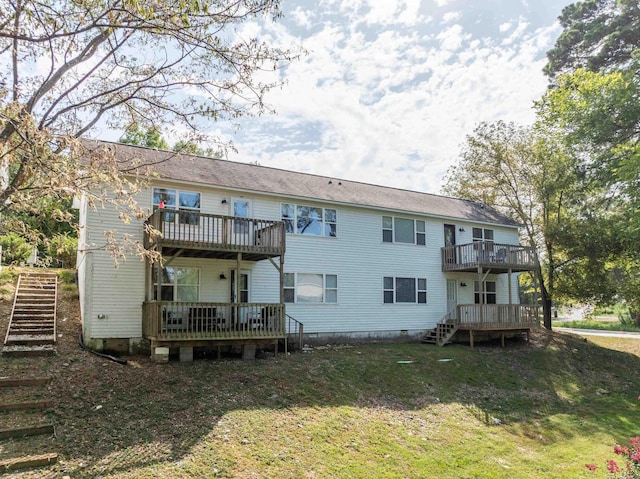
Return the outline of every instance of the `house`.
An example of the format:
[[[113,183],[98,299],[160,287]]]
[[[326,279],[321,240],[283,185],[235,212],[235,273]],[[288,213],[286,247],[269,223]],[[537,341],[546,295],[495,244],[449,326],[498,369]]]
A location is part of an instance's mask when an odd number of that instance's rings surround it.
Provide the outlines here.
[[[130,348],[144,339],[150,341],[152,352],[166,353],[166,348],[180,348],[181,357],[189,359],[195,346],[244,346],[250,356],[256,343],[276,343],[297,334],[306,342],[340,339],[422,338],[443,344],[456,334],[480,332],[527,331],[538,322],[534,306],[518,305],[518,273],[535,268],[534,251],[518,244],[518,224],[485,205],[465,200],[237,162],[186,155],[113,143],[86,141],[88,150],[107,148],[119,159],[153,163],[157,174],[136,200],[150,212],[144,221],[123,224],[114,208],[92,209],[83,201],[80,208],[81,228],[78,271],[84,342],[97,349]],[[100,243],[106,230],[117,230],[130,235],[163,257],[163,268],[131,258],[117,267],[107,252],[85,246]]]

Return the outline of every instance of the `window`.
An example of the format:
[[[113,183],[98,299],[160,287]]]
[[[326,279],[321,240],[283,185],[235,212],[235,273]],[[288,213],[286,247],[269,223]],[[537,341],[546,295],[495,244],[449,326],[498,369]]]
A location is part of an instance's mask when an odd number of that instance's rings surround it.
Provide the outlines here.
[[[286,233],[332,237],[336,237],[337,233],[337,214],[335,209],[330,209],[303,205],[287,204],[281,204],[281,218],[286,226]]]
[[[383,303],[412,303],[427,304],[427,282],[426,278],[388,277],[383,277]]]
[[[482,304],[496,304],[496,281],[484,281],[483,284],[482,300]],[[474,281],[474,298],[475,304],[480,304],[481,295],[479,283],[478,281]]]
[[[488,229],[479,228],[473,227],[473,242],[488,241],[494,241],[494,230]]]
[[[284,297],[285,303],[337,303],[337,293],[338,289],[337,280],[337,275],[327,274],[293,273],[284,273]]]
[[[199,270],[194,268],[187,268],[167,267],[162,269],[161,276],[161,301],[197,302],[199,297]],[[157,271],[154,267],[154,299],[157,299]]]
[[[295,273],[284,273],[284,283],[283,287],[284,295],[284,303],[295,303]]]
[[[422,245],[426,245],[426,225],[424,220],[417,220],[387,216],[382,216],[382,241],[388,243],[401,243]]]
[[[199,222],[200,202],[200,193],[162,188],[154,188],[153,193],[153,211],[161,207],[168,209],[177,209],[184,213],[179,214],[179,223],[184,224],[197,225]],[[167,214],[164,218],[165,221],[175,221],[175,215],[171,214]],[[189,214],[189,212],[195,213],[197,214]]]
[[[250,214],[251,205],[249,200],[239,200],[233,199],[233,216],[240,218],[248,218]],[[249,230],[249,221],[235,219],[233,222],[234,226],[234,234],[248,234]]]

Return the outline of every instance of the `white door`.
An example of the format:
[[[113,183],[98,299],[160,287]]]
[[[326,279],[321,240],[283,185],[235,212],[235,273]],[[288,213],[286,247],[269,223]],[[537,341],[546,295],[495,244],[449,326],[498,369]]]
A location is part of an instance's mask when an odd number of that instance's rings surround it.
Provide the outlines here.
[[[446,286],[447,298],[447,313],[448,317],[455,317],[455,313],[454,310],[457,305],[457,280],[447,280]]]
[[[250,218],[252,214],[252,207],[251,200],[242,198],[231,198],[231,214],[234,218],[231,220],[232,224],[230,226],[231,242],[232,244],[249,246],[253,244],[252,231],[253,230],[250,220],[238,219],[239,218]]]
[[[241,270],[240,275],[237,274],[237,270],[231,270],[230,293],[231,303],[249,303],[250,299],[249,284],[249,273]],[[233,314],[234,324],[239,325],[246,324],[251,318],[249,317],[253,311],[250,306],[238,306],[233,308]],[[236,281],[239,276],[239,282]],[[236,314],[238,315],[236,320]]]

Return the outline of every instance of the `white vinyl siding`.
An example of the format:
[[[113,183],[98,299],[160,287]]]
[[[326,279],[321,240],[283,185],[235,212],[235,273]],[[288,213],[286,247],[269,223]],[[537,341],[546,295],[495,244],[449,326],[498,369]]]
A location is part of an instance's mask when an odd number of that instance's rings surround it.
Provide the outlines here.
[[[282,204],[303,205],[322,209],[324,232],[336,229],[339,218],[339,234],[330,240],[319,240],[316,235],[287,234],[285,264],[285,296],[295,293],[295,275],[291,286],[287,286],[288,273],[320,275],[324,278],[323,302],[287,302],[286,313],[303,322],[305,333],[312,335],[397,335],[401,331],[418,332],[435,325],[446,313],[446,279],[465,281],[468,287],[459,287],[458,303],[469,304],[474,302],[474,281],[478,275],[443,274],[440,249],[444,241],[442,231],[444,223],[455,223],[450,219],[424,217],[418,221],[405,212],[388,212],[373,208],[331,204],[327,202],[298,201],[291,198],[245,193],[246,199],[251,201],[251,217],[272,220],[281,220]],[[116,268],[110,254],[96,248],[105,243],[103,231],[110,230],[131,234],[134,240],[143,241],[142,220],[124,226],[114,209],[106,208],[87,212],[87,237],[94,247],[93,260],[82,273],[85,277],[84,298],[84,317],[93,338],[136,338],[141,336],[142,303],[145,297],[145,264],[137,258],[129,257]],[[199,301],[230,302],[230,271],[237,268],[236,260],[194,259],[177,257],[170,266],[177,268],[199,268]],[[241,270],[250,272],[251,301],[278,303],[280,298],[278,270],[268,261],[251,262],[241,261]],[[423,291],[416,285],[416,302],[382,304],[382,281],[383,277],[428,279],[424,293],[427,303],[418,302]],[[414,245],[428,238],[422,247],[392,247],[381,239],[381,217],[408,219],[414,223]],[[200,187],[201,213],[232,215],[231,199],[243,194],[223,189]],[[518,244],[518,233],[516,228],[490,225],[497,243]],[[457,244],[472,243],[474,223],[455,220]],[[487,280],[496,281],[496,302],[507,303],[508,289],[506,275],[489,275]],[[156,186],[176,190],[194,190],[166,181],[158,181]],[[140,204],[153,205],[153,193],[151,188],[140,195]],[[517,275],[512,276],[513,303],[517,302]],[[106,314],[106,319],[97,319],[98,314]],[[395,229],[393,219],[390,230],[392,235]]]
[[[119,219],[117,210],[109,204],[103,209],[89,210],[87,215],[85,239],[92,252],[86,255],[90,259],[85,276],[85,286],[82,301],[85,305],[83,316],[85,327],[85,334],[90,334],[90,338],[140,338],[142,334],[141,316],[142,312],[141,306],[144,300],[145,264],[138,259],[129,256],[127,261],[119,261],[117,267],[112,256],[100,246],[105,244],[105,231],[116,231],[115,237],[119,239],[124,234],[130,235],[132,240],[143,241],[143,221],[133,219],[130,224],[125,224]]]

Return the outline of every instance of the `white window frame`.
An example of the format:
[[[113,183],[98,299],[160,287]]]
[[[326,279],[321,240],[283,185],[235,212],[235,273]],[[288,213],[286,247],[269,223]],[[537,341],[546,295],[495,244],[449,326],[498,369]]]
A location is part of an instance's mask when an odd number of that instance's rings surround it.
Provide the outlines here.
[[[155,211],[159,208],[159,202],[155,201],[157,190],[162,190],[174,193],[176,204],[169,207],[165,204],[165,208],[187,213],[181,218],[188,218],[188,212],[200,213],[202,204],[202,193],[197,191],[181,190],[173,188],[157,187],[153,187],[152,192],[152,210]],[[193,194],[198,195],[200,206],[196,208],[194,207],[180,206],[180,194]],[[196,216],[196,221],[193,223],[182,222],[178,217],[178,221],[182,224],[192,224],[197,225],[199,222],[199,216]],[[174,215],[171,221],[177,221]]]
[[[487,280],[482,282],[483,291],[481,293],[480,290],[479,281],[474,281],[474,304],[497,304],[497,281],[493,280]],[[488,283],[493,285],[493,291],[488,291],[487,287]],[[489,295],[493,297],[493,302],[488,302]],[[482,293],[482,303],[479,302],[480,296]]]
[[[201,279],[201,273],[200,268],[186,267],[180,267],[168,266],[162,269],[186,270],[190,270],[197,271],[197,284],[193,285],[181,285],[178,281],[178,275],[174,273],[173,281],[169,283],[170,282],[165,282],[161,283],[161,292],[163,286],[171,286],[173,289],[173,298],[170,302],[182,302],[177,299],[178,295],[178,287],[183,286],[195,287],[197,291],[195,303],[200,301]],[[157,271],[154,266],[153,273],[153,278],[154,298],[157,291]],[[161,299],[156,299],[159,301],[164,301]]]
[[[494,238],[495,230],[487,228],[473,227],[472,230],[472,242],[493,242]]]
[[[285,298],[285,303],[292,304],[303,304],[307,305],[318,304],[338,304],[338,294],[339,286],[337,274],[298,272],[288,272],[283,274],[285,275],[283,288],[284,290],[293,291],[293,301],[287,301]],[[312,302],[301,302],[298,297],[299,275],[305,275],[318,276],[322,278],[322,301]],[[335,293],[335,301],[327,301],[328,292]],[[330,277],[335,278],[335,287],[329,286],[328,279]],[[287,285],[287,280],[293,278],[293,287],[291,284]]]
[[[383,215],[381,218],[382,234],[382,242],[389,244],[401,244],[422,246],[426,246],[426,221],[417,219],[388,215]],[[396,234],[396,220],[400,220],[413,221],[413,243],[401,241],[397,241]],[[385,225],[385,218],[391,219],[391,227]],[[385,239],[385,231],[389,233],[390,231],[391,241]]]
[[[396,276],[385,276],[383,279],[383,304],[428,304],[428,283],[426,278],[422,277]],[[414,301],[397,301],[397,295],[398,279],[412,279],[414,282],[414,287],[415,297]],[[385,293],[392,293],[392,297],[393,301],[387,301],[385,296],[390,296]],[[387,287],[386,283],[388,279],[392,280],[392,287]]]
[[[281,220],[287,225],[291,225],[291,228],[287,226],[286,230],[287,234],[293,234],[302,236],[317,237],[324,237],[333,238],[337,237],[337,209],[333,208],[327,208],[319,206],[313,206],[308,204],[290,203],[281,203],[280,208],[280,214]],[[299,207],[314,208],[318,209],[322,211],[322,217],[319,221],[322,225],[322,234],[306,234],[298,231],[298,219],[299,221],[298,210]],[[293,207],[293,216],[291,217],[283,215],[284,206]],[[327,211],[330,211],[335,218],[335,221],[327,221]],[[331,235],[331,231],[333,231],[334,235]]]

